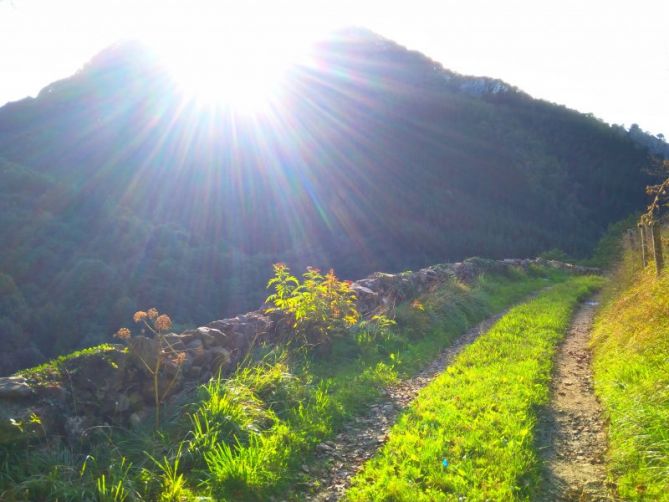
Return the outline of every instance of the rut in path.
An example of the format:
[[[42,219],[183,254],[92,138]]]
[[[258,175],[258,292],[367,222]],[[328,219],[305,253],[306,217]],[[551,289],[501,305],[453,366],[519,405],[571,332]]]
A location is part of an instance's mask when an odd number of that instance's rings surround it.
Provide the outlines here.
[[[364,462],[375,454],[378,449],[385,442],[389,430],[394,423],[399,413],[413,401],[420,390],[428,384],[447,367],[461,350],[490,328],[492,324],[506,313],[505,311],[478,324],[456,339],[452,345],[442,351],[433,362],[415,376],[388,389],[380,402],[371,406],[367,414],[356,419],[332,440],[318,445],[317,451],[321,461],[317,466],[303,466],[303,470],[311,476],[314,481],[310,495],[301,494],[298,499],[322,502],[329,502],[339,500],[349,485],[352,477],[362,466]]]
[[[601,408],[594,394],[591,366],[591,352],[589,348],[590,333],[597,302],[589,301],[582,304],[575,315],[570,329],[557,354],[551,390],[551,402],[541,417],[537,438],[542,457],[544,481],[541,500],[560,501],[602,501],[615,500],[606,484],[605,457],[607,443]]]

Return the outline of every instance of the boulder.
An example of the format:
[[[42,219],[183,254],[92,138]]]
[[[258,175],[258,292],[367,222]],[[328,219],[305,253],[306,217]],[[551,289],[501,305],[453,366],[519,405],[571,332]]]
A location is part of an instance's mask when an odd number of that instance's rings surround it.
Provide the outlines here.
[[[22,398],[30,396],[33,394],[33,390],[24,377],[18,376],[12,376],[10,377],[4,377],[0,378],[0,399],[7,399]]]
[[[149,372],[155,368],[157,364],[157,358],[161,351],[160,342],[156,339],[143,336],[138,336],[128,339],[128,351],[133,362],[139,367],[148,372]]]
[[[203,343],[206,348],[210,348],[214,346],[218,346],[222,347],[226,345],[228,335],[217,329],[204,326],[206,327],[199,327],[196,331],[199,338]]]
[[[466,261],[464,262],[458,262],[453,265],[453,270],[457,279],[465,283],[470,283],[478,274],[475,266],[471,263]]]
[[[211,360],[211,356],[210,352],[205,350],[204,343],[199,339],[195,339],[186,345],[185,352],[188,359],[195,366],[206,366],[209,362]]]
[[[356,305],[359,312],[363,315],[370,313],[379,307],[380,303],[380,298],[378,293],[363,285],[353,282],[350,289],[356,294]]]
[[[240,354],[245,353],[253,342],[265,337],[269,334],[272,324],[269,317],[260,311],[257,311],[237,316],[233,318],[220,320],[211,322],[205,327],[216,329],[225,335],[225,343],[224,347],[233,353]]]

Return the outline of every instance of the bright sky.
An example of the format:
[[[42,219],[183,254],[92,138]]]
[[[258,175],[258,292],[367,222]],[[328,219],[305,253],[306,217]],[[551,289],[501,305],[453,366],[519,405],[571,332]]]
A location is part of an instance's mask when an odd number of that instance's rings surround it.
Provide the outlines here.
[[[669,137],[669,2],[662,0],[419,0],[404,1],[382,0],[237,0],[160,0],[0,0],[0,104],[35,94],[48,83],[72,74],[96,53],[119,38],[141,37],[189,62],[191,70],[199,63],[189,45],[210,43],[231,48],[229,55],[251,52],[250,57],[275,64],[281,53],[291,53],[295,47],[332,29],[350,25],[363,26],[441,62],[445,67],[462,73],[500,78],[538,97],[593,114],[610,123],[639,124],[643,130]]]

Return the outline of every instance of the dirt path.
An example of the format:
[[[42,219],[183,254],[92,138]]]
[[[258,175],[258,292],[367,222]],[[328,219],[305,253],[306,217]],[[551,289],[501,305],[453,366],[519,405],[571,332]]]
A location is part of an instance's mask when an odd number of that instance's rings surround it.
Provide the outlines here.
[[[541,418],[538,437],[544,468],[544,486],[541,500],[560,501],[599,501],[614,500],[606,484],[604,461],[606,449],[606,435],[600,406],[594,394],[591,367],[591,352],[588,345],[597,301],[587,301],[581,305],[575,315],[569,332],[558,352],[551,390],[551,402]]]
[[[317,453],[321,460],[317,466],[303,466],[303,470],[312,477],[311,493],[307,495],[302,494],[297,498],[321,502],[338,501],[343,495],[352,477],[362,466],[364,462],[376,453],[385,441],[389,430],[402,410],[407,407],[421,389],[429,383],[449,365],[453,359],[463,348],[471,343],[481,334],[488,330],[493,323],[507,312],[503,312],[478,324],[457,339],[452,345],[441,352],[434,361],[414,377],[388,389],[382,400],[371,406],[367,414],[356,419],[332,440],[318,445]]]

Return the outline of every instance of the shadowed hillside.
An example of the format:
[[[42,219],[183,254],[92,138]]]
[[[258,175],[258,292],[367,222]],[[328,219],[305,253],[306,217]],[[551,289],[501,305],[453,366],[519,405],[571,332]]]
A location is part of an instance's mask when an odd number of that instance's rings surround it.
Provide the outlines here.
[[[589,252],[608,224],[643,206],[649,155],[620,130],[589,116],[532,98],[502,81],[457,75],[424,56],[360,29],[341,32],[314,47],[310,62],[290,69],[272,110],[255,116],[237,114],[231,109],[206,106],[181,93],[152,53],[138,43],[123,43],[105,50],[70,78],[49,85],[36,97],[0,107],[0,310],[0,336],[12,355],[0,362],[5,373],[50,356],[106,339],[140,305],[154,305],[185,323],[198,323],[258,306],[273,262],[284,261],[297,268],[312,265],[335,268],[341,277],[358,277],[375,270],[403,270],[473,255],[495,258],[530,256],[555,247],[577,256]]]

